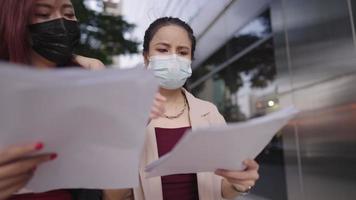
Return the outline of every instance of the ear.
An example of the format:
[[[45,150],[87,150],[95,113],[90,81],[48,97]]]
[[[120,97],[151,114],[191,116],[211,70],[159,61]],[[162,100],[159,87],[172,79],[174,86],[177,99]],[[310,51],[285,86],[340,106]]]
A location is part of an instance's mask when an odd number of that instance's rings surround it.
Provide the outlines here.
[[[146,69],[148,66],[149,62],[148,53],[147,52],[143,52],[144,62]]]

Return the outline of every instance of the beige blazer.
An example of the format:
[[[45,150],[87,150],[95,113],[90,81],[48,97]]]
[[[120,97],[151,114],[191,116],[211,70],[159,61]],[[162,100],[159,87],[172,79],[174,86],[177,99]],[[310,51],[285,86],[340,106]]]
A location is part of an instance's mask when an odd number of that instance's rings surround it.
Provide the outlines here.
[[[135,200],[163,200],[161,177],[145,178],[146,175],[144,170],[146,165],[157,159],[158,159],[158,153],[154,127],[149,123],[146,129],[146,135],[144,151],[141,159],[140,170],[140,187],[134,189],[134,194]],[[226,123],[222,115],[217,110],[216,106],[209,102],[198,99],[188,92],[184,90],[188,103],[190,109],[189,114],[192,130],[199,128],[222,125],[225,125]],[[207,172],[197,174],[198,183],[199,199],[204,200],[223,200],[221,191],[222,177],[218,176],[213,173]]]

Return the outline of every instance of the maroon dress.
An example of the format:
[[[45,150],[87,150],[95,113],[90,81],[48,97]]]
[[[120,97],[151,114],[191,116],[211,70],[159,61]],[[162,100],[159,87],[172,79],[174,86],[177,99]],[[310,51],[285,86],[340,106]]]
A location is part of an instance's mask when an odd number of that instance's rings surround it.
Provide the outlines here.
[[[180,174],[176,175],[162,176],[161,178],[162,182],[163,200],[199,200],[198,189],[197,178],[196,174]],[[184,134],[187,129],[190,129],[190,127],[184,127],[180,128],[176,128],[172,129],[164,128],[155,128],[156,137],[159,157],[163,156],[165,154],[171,150]]]
[[[12,196],[9,200],[72,200],[72,196],[71,196],[70,192],[69,192],[65,190],[56,190],[58,191],[53,191],[44,193],[34,194],[24,194],[16,195]]]

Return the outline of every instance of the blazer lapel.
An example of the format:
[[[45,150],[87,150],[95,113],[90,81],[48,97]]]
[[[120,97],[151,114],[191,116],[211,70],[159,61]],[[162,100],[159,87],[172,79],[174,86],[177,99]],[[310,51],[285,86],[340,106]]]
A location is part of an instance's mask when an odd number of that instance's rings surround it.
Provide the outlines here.
[[[207,119],[206,119],[210,113],[210,111],[206,109],[202,108],[198,101],[194,96],[184,89],[183,90],[183,91],[186,97],[189,107],[189,116],[191,124],[192,130],[194,130],[200,127],[206,127],[208,124],[209,123]]]
[[[145,147],[143,155],[144,159],[142,160],[140,170],[140,175],[141,181],[143,188],[143,192],[146,200],[152,199],[159,200],[163,200],[162,192],[162,188],[161,177],[158,177],[146,178],[145,166],[152,162],[153,161],[158,159],[158,152],[157,143],[155,135],[155,129],[152,124],[153,123],[149,123],[146,129],[146,140]]]

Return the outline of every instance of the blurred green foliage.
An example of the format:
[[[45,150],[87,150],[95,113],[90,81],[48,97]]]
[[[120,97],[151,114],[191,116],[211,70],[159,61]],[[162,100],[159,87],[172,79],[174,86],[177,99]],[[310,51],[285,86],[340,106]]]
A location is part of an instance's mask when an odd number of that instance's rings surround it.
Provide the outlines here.
[[[131,33],[136,26],[127,22],[120,16],[115,16],[108,14],[104,12],[98,12],[90,9],[85,6],[83,0],[72,0],[73,5],[76,12],[76,15],[80,23],[81,35],[81,41],[76,49],[75,53],[81,55],[99,59],[106,65],[112,64],[113,60],[113,56],[123,54],[127,54],[138,53],[138,48],[139,42],[124,38],[125,34]]]

